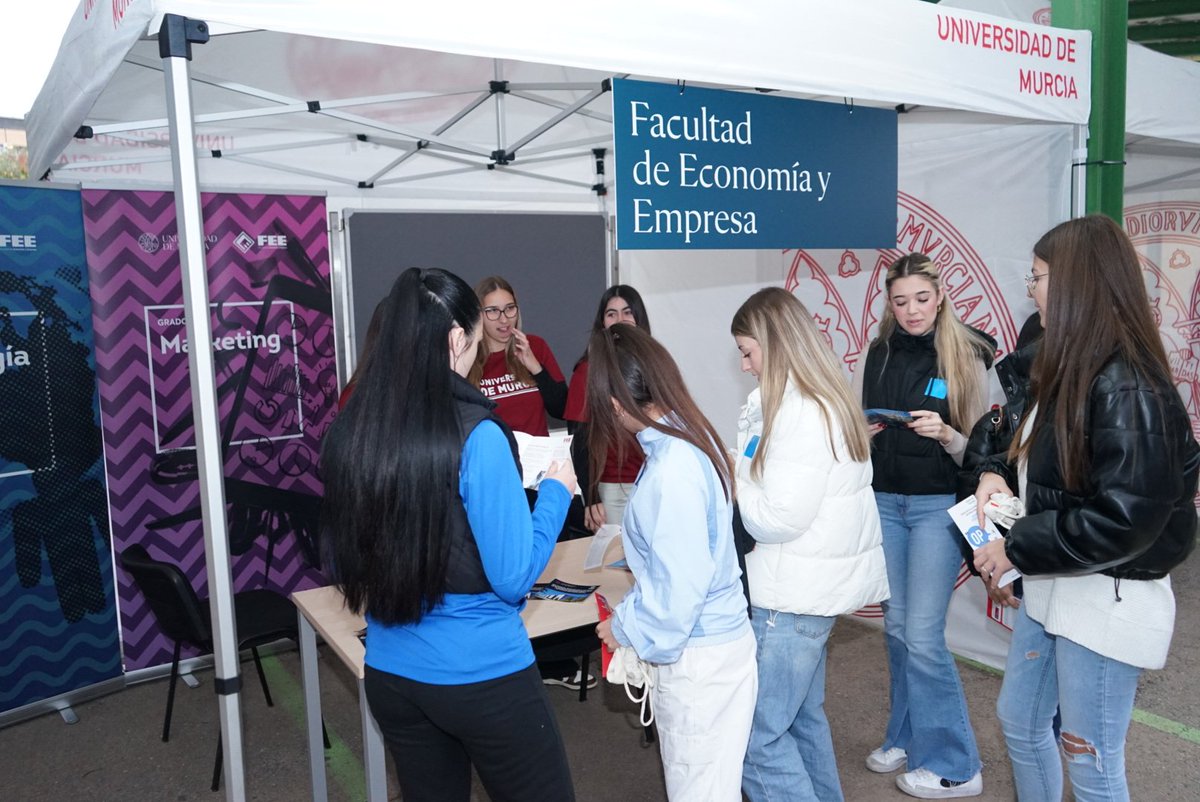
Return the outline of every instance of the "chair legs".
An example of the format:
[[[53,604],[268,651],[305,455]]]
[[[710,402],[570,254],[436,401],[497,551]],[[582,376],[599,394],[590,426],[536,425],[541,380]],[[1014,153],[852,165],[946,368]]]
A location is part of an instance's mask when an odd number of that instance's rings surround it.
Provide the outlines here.
[[[177,640],[174,644],[173,657],[169,685],[167,703],[162,733],[162,741],[165,742],[169,741],[170,726],[172,717],[174,700],[179,671],[179,667],[181,650],[181,642]]]
[[[214,792],[218,791],[222,772],[223,754],[223,746],[222,735],[218,731],[218,738],[212,778],[211,789]]]
[[[269,689],[265,674],[257,647],[251,647],[253,658],[264,694],[267,705],[273,707],[273,701]]]
[[[167,708],[164,721],[162,741],[169,741],[169,732],[173,709],[174,696],[179,672],[179,668],[181,644],[177,640],[174,646],[172,667],[169,684]],[[223,740],[219,731],[212,777],[211,789],[214,793],[219,790],[223,766]],[[251,651],[267,705],[273,707],[273,702],[259,653],[256,647],[252,647]],[[322,732],[325,749],[331,748],[329,737],[322,718]]]

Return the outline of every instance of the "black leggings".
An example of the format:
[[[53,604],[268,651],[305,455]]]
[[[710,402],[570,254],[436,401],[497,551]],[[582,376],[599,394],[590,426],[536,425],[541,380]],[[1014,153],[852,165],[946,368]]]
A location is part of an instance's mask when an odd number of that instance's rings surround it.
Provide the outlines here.
[[[365,690],[369,705],[395,762],[404,802],[469,801],[470,793],[470,768],[472,763],[493,802],[574,801],[574,791],[558,725],[536,666],[492,680],[462,685],[430,685],[365,667]]]

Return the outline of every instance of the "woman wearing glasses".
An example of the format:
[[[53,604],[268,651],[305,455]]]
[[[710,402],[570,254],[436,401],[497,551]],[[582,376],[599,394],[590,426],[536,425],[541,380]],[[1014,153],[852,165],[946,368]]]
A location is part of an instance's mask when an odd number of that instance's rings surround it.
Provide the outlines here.
[[[476,284],[475,292],[483,307],[483,345],[468,379],[487,397],[497,404],[496,412],[512,429],[536,436],[546,436],[548,432],[546,413],[561,419],[566,405],[567,384],[549,347],[542,338],[522,332],[519,308],[513,287],[502,277],[491,276]]]
[[[937,266],[924,254],[913,253],[896,260],[886,272],[885,303],[878,337],[865,350],[854,372],[854,385],[866,407],[908,411],[912,419],[905,425],[871,425],[873,485],[880,516],[890,598],[883,606],[890,679],[890,716],[882,745],[867,756],[867,768],[885,774],[907,767],[895,782],[904,793],[921,798],[974,797],[982,792],[981,763],[959,675],[945,640],[946,615],[962,561],[957,542],[960,538],[946,510],[954,504],[957,476],[970,428],[986,410],[987,372],[996,346],[989,337],[959,321],[944,290]]]
[[[1024,576],[1024,602],[1016,612],[1012,642],[997,707],[1021,800],[1060,800],[1063,790],[1060,744],[1076,800],[1130,800],[1125,774],[1124,747],[1141,670],[1163,667],[1173,632],[1175,604],[1169,573],[1194,549],[1197,525],[1194,505],[1200,455],[1153,316],[1137,254],[1125,233],[1108,217],[1092,215],[1055,226],[1035,246],[1031,287],[1046,329],[1033,369],[1030,400],[1010,451],[985,461],[975,500],[981,505],[994,493],[1017,489],[1027,508],[1004,537],[975,551],[975,565],[991,586],[1014,565]],[[1061,711],[1061,735],[1057,745],[1052,726],[1056,705]]]

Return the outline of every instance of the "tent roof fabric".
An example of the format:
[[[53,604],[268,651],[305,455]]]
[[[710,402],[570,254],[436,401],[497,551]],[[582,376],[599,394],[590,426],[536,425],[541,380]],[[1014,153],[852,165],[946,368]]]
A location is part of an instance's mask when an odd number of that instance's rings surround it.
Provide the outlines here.
[[[585,111],[583,129],[555,125],[528,141],[547,159],[571,145],[581,153],[606,130],[609,102],[599,93],[587,99],[603,77],[616,74],[743,88],[762,87],[800,95],[864,102],[932,106],[1059,122],[1085,123],[1090,101],[1090,33],[1051,29],[923,3],[762,0],[748,6],[735,0],[696,3],[691,0],[613,0],[590,13],[543,0],[516,0],[499,13],[480,4],[477,14],[459,4],[384,4],[368,0],[153,0],[107,4],[83,0],[65,36],[57,59],[28,119],[31,175],[37,178],[56,164],[102,159],[109,178],[121,153],[130,165],[164,140],[162,80],[152,36],[166,12],[207,21],[217,37],[193,48],[193,72],[207,78],[193,98],[201,138],[273,154],[253,158],[310,170],[306,183],[354,187],[370,178],[399,178],[385,168],[423,141],[443,160],[426,171],[444,172],[469,165],[447,163],[454,155],[478,163],[575,106]],[[505,115],[464,109],[481,91],[492,105],[539,105],[552,109],[524,133],[503,130]],[[592,88],[529,89],[536,97],[495,97],[486,87],[497,71],[501,79],[590,84]],[[72,139],[80,125],[135,141],[140,151],[101,148]],[[582,158],[571,183],[589,185],[591,167]],[[202,174],[207,184],[225,179],[210,161]],[[377,97],[371,104],[337,107],[336,100]],[[322,153],[305,146],[305,139],[327,138]],[[371,143],[385,151],[367,148],[360,135],[398,141]],[[121,128],[132,121],[140,123],[136,136]],[[437,99],[410,93],[441,89]],[[461,93],[459,105],[444,99],[451,91]],[[320,109],[311,114],[308,100],[320,99]],[[87,171],[64,172],[60,177],[84,177]],[[445,144],[436,129],[448,122]]]

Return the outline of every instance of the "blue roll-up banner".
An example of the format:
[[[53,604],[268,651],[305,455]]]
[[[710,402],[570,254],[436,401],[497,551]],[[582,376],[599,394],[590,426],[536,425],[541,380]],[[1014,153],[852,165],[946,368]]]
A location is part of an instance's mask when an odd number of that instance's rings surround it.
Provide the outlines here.
[[[107,506],[80,192],[71,190],[0,185],[0,714],[122,675]]]
[[[768,95],[615,78],[613,88],[618,248],[627,249],[893,248],[896,241],[897,159],[897,113],[893,110],[794,99]]]

